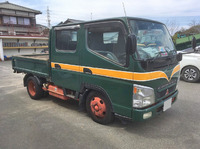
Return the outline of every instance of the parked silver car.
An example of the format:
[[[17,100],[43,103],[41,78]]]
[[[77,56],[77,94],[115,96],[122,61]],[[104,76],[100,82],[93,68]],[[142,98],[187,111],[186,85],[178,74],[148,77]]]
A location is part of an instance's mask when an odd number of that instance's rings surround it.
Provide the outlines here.
[[[194,52],[196,53],[184,54],[181,63],[180,61],[181,71],[181,78],[185,81],[190,82],[194,83],[192,82],[197,82],[200,78],[200,52]]]

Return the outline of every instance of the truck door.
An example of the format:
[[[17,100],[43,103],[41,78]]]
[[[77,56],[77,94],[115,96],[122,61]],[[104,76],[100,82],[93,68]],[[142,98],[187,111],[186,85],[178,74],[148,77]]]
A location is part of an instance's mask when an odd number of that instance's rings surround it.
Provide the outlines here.
[[[81,78],[82,84],[90,84],[90,86],[96,86],[103,89],[108,95],[111,99],[114,111],[122,115],[131,116],[132,94],[132,84],[130,80],[132,79],[130,74],[133,70],[132,65],[128,66],[129,55],[127,57],[126,49],[127,27],[120,21],[107,21],[103,22],[98,22],[85,24],[85,30],[86,28],[85,35],[86,39],[85,44],[85,48],[81,52],[81,64],[84,73]]]
[[[52,82],[56,85],[73,90],[77,91],[80,87],[80,82],[79,75],[78,71],[73,71],[75,70],[79,70],[79,51],[78,46],[79,48],[78,37],[80,25],[74,25],[72,26],[67,26],[55,27],[53,30],[51,37],[51,48],[50,52],[51,66],[52,71],[51,72],[52,78]]]

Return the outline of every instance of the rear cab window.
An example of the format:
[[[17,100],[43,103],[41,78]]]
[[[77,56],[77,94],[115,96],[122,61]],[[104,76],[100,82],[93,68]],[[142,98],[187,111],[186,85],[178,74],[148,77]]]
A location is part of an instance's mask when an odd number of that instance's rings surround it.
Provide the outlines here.
[[[77,30],[79,29],[73,26],[67,26],[65,27],[56,27],[55,29],[56,39],[55,43],[56,51],[69,52],[75,52],[77,47]]]

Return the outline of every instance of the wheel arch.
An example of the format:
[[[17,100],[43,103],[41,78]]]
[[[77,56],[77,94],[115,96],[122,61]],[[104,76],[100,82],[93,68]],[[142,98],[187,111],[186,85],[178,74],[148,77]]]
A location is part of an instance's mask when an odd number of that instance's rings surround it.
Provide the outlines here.
[[[182,73],[185,68],[190,67],[195,67],[200,73],[200,69],[194,65],[185,65],[181,70],[181,75],[182,77]]]
[[[39,77],[29,73],[30,74],[27,74],[25,75],[23,80],[24,86],[25,88],[27,85],[27,81],[29,77],[32,77],[36,78],[37,82],[40,86],[44,85],[42,84],[46,82],[46,79],[44,78]]]
[[[79,105],[80,107],[85,109],[86,99],[90,92],[95,91],[99,92],[100,93],[107,98],[109,103],[110,103],[111,107],[111,111],[114,112],[113,109],[113,105],[110,97],[106,91],[101,87],[96,85],[91,84],[87,84],[83,83],[81,86],[80,95],[79,101]]]

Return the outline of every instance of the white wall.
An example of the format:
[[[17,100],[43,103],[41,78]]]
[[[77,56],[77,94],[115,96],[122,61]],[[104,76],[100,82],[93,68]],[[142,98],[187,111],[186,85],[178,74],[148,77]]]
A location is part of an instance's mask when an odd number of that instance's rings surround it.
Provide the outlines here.
[[[3,52],[5,52],[3,50],[2,39],[0,39],[0,57],[3,62],[4,60],[4,56]]]
[[[14,47],[11,47],[11,45],[8,46],[12,48],[13,49],[5,49],[7,48],[3,47],[3,45],[5,46],[3,43],[25,43],[25,41],[28,45],[28,47],[32,47],[33,45],[32,43],[37,43],[34,46],[39,46],[41,45],[36,45],[41,43],[41,44],[45,43],[47,46],[48,42],[47,37],[46,40],[43,38],[39,39],[41,38],[33,39],[32,37],[28,38],[30,37],[24,38],[25,37],[21,38],[19,37],[18,39],[15,35],[15,37],[7,38],[6,39],[2,37],[3,38],[2,40],[0,35],[0,57],[3,61],[4,56],[9,57],[10,57],[18,55],[24,55],[33,54],[37,54],[41,53],[41,52],[43,49],[44,48],[40,49],[35,48],[37,49],[27,48],[21,49],[15,48],[14,50]],[[6,45],[6,47],[7,46],[9,45]]]

